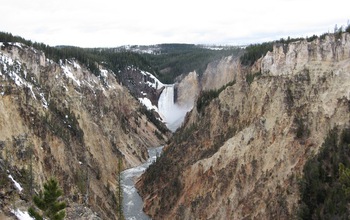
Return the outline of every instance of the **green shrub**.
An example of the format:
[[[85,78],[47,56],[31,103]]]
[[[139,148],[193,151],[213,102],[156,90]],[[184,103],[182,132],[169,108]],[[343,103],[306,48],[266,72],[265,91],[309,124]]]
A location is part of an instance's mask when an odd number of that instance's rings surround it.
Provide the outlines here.
[[[34,204],[36,205],[37,209],[33,207],[28,208],[28,213],[34,218],[37,220],[49,219],[52,220],[59,220],[64,219],[65,215],[65,211],[64,210],[66,206],[66,204],[67,203],[58,201],[59,199],[63,194],[62,190],[59,188],[58,183],[55,179],[51,178],[44,185],[44,191],[40,191],[38,195],[33,197]]]

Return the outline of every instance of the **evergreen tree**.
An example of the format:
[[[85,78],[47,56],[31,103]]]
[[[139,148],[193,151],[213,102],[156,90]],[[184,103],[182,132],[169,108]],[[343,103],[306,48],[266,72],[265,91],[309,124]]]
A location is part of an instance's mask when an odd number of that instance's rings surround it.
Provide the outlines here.
[[[340,163],[339,166],[339,180],[342,185],[342,188],[344,192],[347,199],[349,199],[350,197],[350,168],[344,167],[346,166],[342,163]]]
[[[321,148],[318,154],[308,160],[304,167],[304,175],[300,182],[300,190],[301,196],[299,214],[299,219],[349,219],[350,213],[349,207],[350,203],[350,128],[345,128],[341,133],[336,127],[330,131]]]
[[[60,202],[58,201],[59,197],[63,194],[62,190],[59,188],[58,183],[55,179],[51,178],[48,182],[44,184],[44,191],[40,191],[39,195],[33,197],[34,204],[38,207],[37,208],[41,210],[42,211],[37,211],[35,208],[31,207],[27,210],[31,216],[37,220],[49,219],[52,220],[60,220],[64,218],[65,216],[65,212],[64,210],[66,206],[65,202]]]

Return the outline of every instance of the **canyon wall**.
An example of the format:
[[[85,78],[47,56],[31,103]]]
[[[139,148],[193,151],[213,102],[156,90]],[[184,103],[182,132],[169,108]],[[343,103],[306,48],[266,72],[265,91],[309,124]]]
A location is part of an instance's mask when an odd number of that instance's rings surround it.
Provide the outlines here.
[[[140,110],[141,105],[128,91],[117,82],[112,72],[100,67],[101,75],[97,76],[74,60],[62,60],[58,63],[46,58],[44,53],[22,44],[1,44],[0,57],[0,169],[4,184],[0,191],[0,208],[7,216],[13,206],[26,210],[31,199],[31,194],[38,191],[46,180],[52,176],[57,179],[64,192],[64,198],[68,203],[67,216],[73,219],[88,212],[89,207],[93,216],[105,219],[117,219],[119,214],[117,213],[119,201],[117,194],[119,187],[119,174],[122,169],[138,165],[147,159],[147,147],[154,147],[164,144],[167,138]],[[7,175],[11,175],[25,190],[18,192]]]
[[[199,75],[196,71],[191,72],[180,77],[175,81],[177,81],[175,85],[176,97],[175,101],[178,106],[186,111],[190,111],[193,107],[201,91],[217,90],[229,83],[236,80],[236,74],[241,71],[239,57],[229,56],[213,62],[209,63],[206,69],[203,74]]]
[[[273,51],[269,52],[254,65],[255,69],[243,68],[231,69],[235,84],[226,88],[204,108],[195,108],[188,114],[183,127],[175,133],[169,144],[164,149],[163,155],[147,171],[137,184],[145,203],[145,211],[155,219],[296,219],[299,197],[298,182],[302,175],[303,166],[308,159],[317,153],[329,131],[334,127],[349,127],[350,118],[350,36],[347,32],[338,37],[328,34],[325,39],[317,39],[311,42],[299,41],[284,45],[275,45]],[[252,81],[247,80],[247,76],[259,72]]]

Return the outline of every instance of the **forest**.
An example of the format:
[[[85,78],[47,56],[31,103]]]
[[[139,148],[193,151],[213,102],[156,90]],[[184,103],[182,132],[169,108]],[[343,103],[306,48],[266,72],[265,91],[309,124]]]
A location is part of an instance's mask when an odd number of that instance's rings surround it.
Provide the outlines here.
[[[18,36],[14,36],[10,33],[0,32],[0,40],[5,46],[10,42],[19,42],[43,51],[48,58],[58,63],[60,59],[75,59],[85,66],[97,76],[100,74],[99,66],[101,65],[113,71],[118,79],[118,73],[127,67],[132,66],[142,70],[147,71],[156,76],[161,82],[169,84],[173,83],[177,77],[195,70],[200,76],[204,71],[209,63],[218,59],[232,55],[235,57],[240,57],[241,64],[245,66],[250,66],[269,51],[272,51],[274,44],[281,44],[286,45],[291,42],[302,40],[306,40],[309,42],[317,38],[323,39],[327,33],[320,36],[312,35],[314,36],[303,38],[290,38],[277,40],[273,41],[255,44],[251,44],[247,46],[220,46],[213,49],[207,45],[183,44],[163,44],[148,46],[142,46],[142,48],[157,48],[157,51],[153,53],[136,52],[125,47],[105,48],[82,48],[71,46],[57,46],[53,47],[42,43],[33,42]],[[343,32],[350,32],[350,23],[345,28],[335,26],[334,30],[334,34],[338,39]],[[130,47],[135,49],[135,46]]]
[[[327,34],[329,34],[330,33],[325,33],[319,36],[315,35],[313,35],[305,38],[301,37],[295,38],[287,37],[287,39],[282,38],[278,40],[267,42],[256,44],[252,44],[247,46],[245,52],[240,58],[242,65],[249,66],[253,65],[258,59],[265,55],[268,51],[272,51],[273,49],[273,45],[278,44],[286,45],[292,42],[300,41],[302,40],[306,40],[307,42],[311,42],[317,38],[324,39]],[[337,24],[334,29],[334,33],[335,37],[339,39],[342,33],[346,32],[350,33],[350,24],[349,24],[345,27],[339,27],[338,29]]]
[[[123,71],[127,66],[132,66],[151,73],[157,77],[164,83],[173,83],[176,77],[182,74],[196,70],[200,74],[204,72],[208,63],[226,56],[233,55],[237,55],[245,51],[238,47],[228,46],[222,47],[217,51],[202,45],[186,44],[164,44],[156,45],[160,50],[153,54],[138,52],[134,52],[123,47],[115,48],[82,48],[71,46],[57,46],[53,47],[42,43],[33,42],[18,36],[14,36],[10,33],[0,32],[0,41],[5,45],[10,42],[19,42],[44,52],[47,58],[57,62],[61,59],[76,59],[96,75],[100,75],[99,68],[99,64],[115,72],[117,79],[119,71]]]
[[[156,72],[160,80],[164,83],[173,83],[175,78],[182,74],[188,73],[192,71],[196,71],[200,75],[204,72],[208,64],[209,63],[218,59],[232,55],[237,56],[245,51],[239,47],[227,46],[223,47],[219,50],[215,50],[205,47],[201,45],[187,44],[160,44],[160,54],[142,54],[145,58],[154,69]]]
[[[298,214],[300,219],[348,219],[350,213],[348,207],[350,200],[350,128],[341,129],[335,128],[330,131],[321,148],[319,154],[316,155],[308,160],[303,170],[304,174],[303,178],[299,181],[301,197],[299,213]]]

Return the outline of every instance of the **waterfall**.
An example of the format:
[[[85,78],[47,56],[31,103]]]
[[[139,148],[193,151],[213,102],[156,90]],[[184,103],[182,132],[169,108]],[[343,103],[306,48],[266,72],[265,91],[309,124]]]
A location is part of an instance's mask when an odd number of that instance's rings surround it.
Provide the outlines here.
[[[171,115],[171,110],[174,106],[175,105],[174,100],[174,85],[166,85],[160,96],[158,103],[158,108],[160,113],[161,113],[165,120],[170,119]]]
[[[172,131],[174,132],[181,125],[188,110],[189,109],[183,108],[182,108],[175,103],[174,98],[175,97],[174,90],[175,84],[170,84],[172,85],[164,85],[165,87],[160,96],[158,102],[158,110],[161,116],[166,123],[167,127]]]

